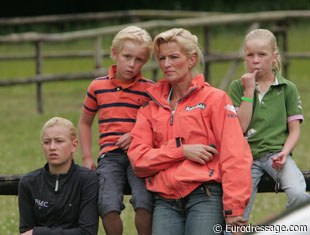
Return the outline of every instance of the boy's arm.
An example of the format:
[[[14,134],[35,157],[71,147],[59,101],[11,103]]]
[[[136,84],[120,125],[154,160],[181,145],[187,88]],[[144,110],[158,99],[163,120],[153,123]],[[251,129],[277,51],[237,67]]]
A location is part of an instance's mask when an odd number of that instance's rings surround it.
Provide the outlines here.
[[[84,112],[82,112],[80,117],[79,126],[79,133],[81,150],[82,154],[83,166],[87,167],[87,168],[95,170],[97,168],[93,159],[91,147],[92,145],[92,127],[93,121],[95,116],[93,116],[89,115]]]

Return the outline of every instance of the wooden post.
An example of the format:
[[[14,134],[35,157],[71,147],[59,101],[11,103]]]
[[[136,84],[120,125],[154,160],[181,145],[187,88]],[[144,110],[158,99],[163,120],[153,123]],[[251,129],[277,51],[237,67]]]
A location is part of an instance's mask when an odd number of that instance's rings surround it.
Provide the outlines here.
[[[97,38],[96,36],[95,43],[94,59],[95,61],[95,69],[97,70],[101,69],[102,65],[102,52],[101,48],[102,38],[103,37],[99,36]]]
[[[36,69],[36,77],[39,78],[42,73],[42,56],[41,45],[41,41],[36,41],[35,44],[35,53],[36,65],[35,63]],[[37,92],[36,96],[37,100],[37,110],[39,114],[43,113],[43,109],[42,92],[42,82],[37,82]]]
[[[209,55],[210,51],[210,28],[207,26],[205,26],[203,27],[204,31],[204,47],[203,52],[204,58]],[[205,80],[208,82],[210,82],[210,68],[211,62],[209,61],[204,61],[204,72]]]
[[[277,21],[276,24],[275,28],[273,31],[277,41],[278,49],[280,50],[279,52],[281,56],[282,73],[284,77],[288,79],[288,72],[289,58],[286,56],[288,51],[287,29],[287,22],[283,20],[284,21]]]

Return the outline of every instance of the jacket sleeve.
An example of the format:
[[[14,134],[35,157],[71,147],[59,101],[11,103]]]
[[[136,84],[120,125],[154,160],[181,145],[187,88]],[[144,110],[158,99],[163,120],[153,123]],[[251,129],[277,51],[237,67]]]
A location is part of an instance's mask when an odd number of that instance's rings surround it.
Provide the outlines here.
[[[33,200],[29,188],[23,178],[20,179],[18,190],[18,199],[19,215],[20,219],[19,224],[19,229],[20,233],[22,233],[32,229],[35,224],[35,217],[33,207]]]
[[[181,161],[185,159],[182,148],[181,143],[181,138],[177,138],[169,140],[157,148],[154,147],[153,132],[151,123],[147,116],[148,111],[147,106],[141,108],[138,112],[137,116],[137,120],[135,125],[131,132],[132,140],[128,151],[128,155],[134,170],[138,177],[146,177],[151,176],[162,170],[166,169],[173,163]]]
[[[98,230],[99,216],[97,207],[98,195],[98,189],[99,189],[97,176],[94,171],[89,171],[89,174],[83,180],[82,184],[80,185],[80,189],[81,199],[79,213],[78,225],[76,228],[64,229],[60,227],[48,228],[50,227],[34,227],[33,234],[36,235],[57,235],[61,234],[66,235],[74,235],[78,234],[93,235],[97,235]]]
[[[233,105],[230,99],[225,92],[219,99],[216,105],[213,106],[213,110],[212,124],[217,141],[220,143],[220,154],[219,152],[223,192],[223,198],[224,212],[225,216],[233,216],[242,215],[250,197],[252,189],[251,167],[253,159],[249,145],[244,137]]]

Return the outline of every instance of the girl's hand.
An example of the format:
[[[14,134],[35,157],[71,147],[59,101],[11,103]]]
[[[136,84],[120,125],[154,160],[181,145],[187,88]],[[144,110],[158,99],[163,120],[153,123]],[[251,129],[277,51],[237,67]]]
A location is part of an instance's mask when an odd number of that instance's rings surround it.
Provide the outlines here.
[[[242,74],[241,81],[245,91],[247,91],[254,92],[256,83],[255,85],[256,80],[255,80],[257,72],[259,71],[257,70],[256,70],[252,73],[247,73],[243,75]]]
[[[279,171],[280,170],[283,168],[286,162],[287,158],[287,154],[283,152],[280,152],[277,156],[272,158],[272,167],[277,170]]]

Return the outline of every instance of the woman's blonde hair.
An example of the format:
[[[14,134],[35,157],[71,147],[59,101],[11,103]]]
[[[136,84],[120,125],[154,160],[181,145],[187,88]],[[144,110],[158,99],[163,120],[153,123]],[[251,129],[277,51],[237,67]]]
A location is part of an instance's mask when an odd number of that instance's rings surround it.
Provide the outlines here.
[[[43,125],[41,133],[41,139],[43,139],[43,135],[45,130],[50,127],[57,126],[63,127],[64,128],[68,130],[70,134],[70,138],[72,141],[76,139],[77,139],[77,133],[75,128],[72,122],[64,118],[60,117],[54,117],[50,119]]]
[[[142,47],[147,49],[147,60],[149,59],[151,55],[152,43],[152,39],[148,32],[147,31],[136,26],[128,26],[116,34],[112,42],[111,50],[115,50],[116,54],[122,51],[125,42],[127,41],[131,41],[137,43]]]
[[[253,39],[260,39],[268,41],[269,44],[271,48],[272,52],[277,54],[277,58],[275,63],[273,65],[273,70],[276,72],[281,73],[281,60],[277,44],[277,41],[275,35],[270,31],[266,29],[255,29],[247,34],[244,40],[244,46],[246,42]]]
[[[153,53],[156,59],[158,60],[159,54],[159,46],[163,43],[173,42],[177,43],[181,50],[188,58],[193,55],[197,56],[196,64],[195,62],[194,67],[201,63],[203,66],[204,62],[204,58],[198,43],[198,37],[187,30],[182,28],[173,28],[169,30],[168,30],[157,35],[154,40],[153,45]]]

